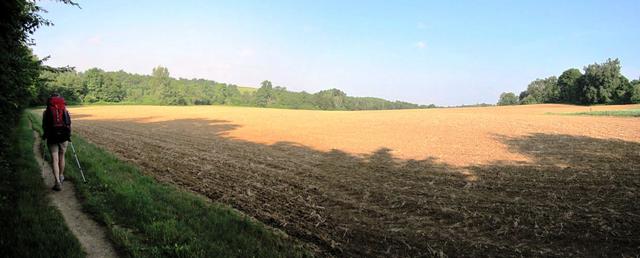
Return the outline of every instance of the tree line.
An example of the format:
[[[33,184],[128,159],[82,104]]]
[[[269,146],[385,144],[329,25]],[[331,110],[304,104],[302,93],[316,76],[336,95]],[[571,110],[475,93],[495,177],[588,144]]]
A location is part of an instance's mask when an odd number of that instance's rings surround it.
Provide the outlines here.
[[[47,97],[53,92],[59,93],[71,103],[121,103],[144,104],[177,105],[226,105],[305,109],[334,110],[369,110],[431,108],[436,105],[421,105],[400,101],[388,101],[380,98],[347,96],[343,91],[336,89],[324,90],[316,93],[298,92],[289,91],[286,87],[275,86],[269,81],[263,81],[257,90],[241,90],[237,85],[221,83],[212,80],[173,78],[166,67],[160,66],[153,68],[151,75],[143,75],[128,73],[123,71],[109,72],[94,67],[83,72],[69,71],[46,71],[42,73],[37,96],[32,104],[44,103]]]
[[[536,79],[529,84],[526,90],[522,91],[518,96],[512,92],[505,92],[500,95],[498,105],[534,104],[541,103],[561,103],[586,105],[601,104],[621,104],[640,103],[640,80],[629,81],[626,77],[621,74],[621,65],[619,59],[609,59],[601,64],[596,63],[585,66],[582,72],[577,68],[572,68],[565,71],[558,77],[554,76],[542,79]]]

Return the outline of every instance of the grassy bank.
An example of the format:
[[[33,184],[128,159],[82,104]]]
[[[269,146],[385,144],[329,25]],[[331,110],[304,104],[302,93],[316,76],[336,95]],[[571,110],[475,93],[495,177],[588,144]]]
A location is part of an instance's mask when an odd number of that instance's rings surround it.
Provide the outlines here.
[[[599,116],[610,116],[631,117],[640,117],[640,109],[628,109],[630,110],[626,110],[604,111],[591,111],[587,112],[567,113],[562,113],[562,115],[578,115]]]
[[[107,226],[109,235],[120,250],[133,257],[295,257],[308,256],[307,252],[283,235],[277,234],[261,225],[226,207],[211,203],[203,198],[187,192],[181,191],[172,186],[159,183],[152,178],[145,175],[134,165],[121,161],[111,154],[75,135],[73,141],[87,178],[87,184],[83,183],[70,150],[67,157],[68,165],[66,175],[75,182],[84,208],[98,220]],[[35,121],[39,121],[38,117],[32,114]]]
[[[67,228],[62,216],[59,211],[50,205],[46,192],[51,190],[46,188],[40,175],[41,171],[33,155],[32,149],[33,143],[33,135],[26,115],[22,116],[17,130],[2,136],[8,138],[11,144],[5,147],[0,162],[2,166],[0,181],[0,213],[3,217],[0,221],[0,253],[5,257],[81,257],[85,256],[78,241]]]
[[[572,115],[581,115],[602,116],[613,116],[634,117],[640,117],[640,109],[630,109],[632,110],[628,110],[608,111],[599,111],[583,112],[575,113]]]

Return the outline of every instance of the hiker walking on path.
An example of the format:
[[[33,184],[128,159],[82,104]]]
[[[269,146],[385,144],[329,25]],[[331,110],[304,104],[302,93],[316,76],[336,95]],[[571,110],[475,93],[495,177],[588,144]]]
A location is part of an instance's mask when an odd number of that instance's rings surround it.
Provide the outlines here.
[[[42,125],[44,133],[43,139],[46,139],[47,145],[51,155],[51,160],[55,182],[53,190],[58,191],[62,190],[62,183],[64,180],[65,156],[68,141],[70,141],[71,131],[71,121],[69,113],[66,109],[66,105],[64,99],[59,94],[55,93],[47,99],[47,107],[44,112],[42,118]]]

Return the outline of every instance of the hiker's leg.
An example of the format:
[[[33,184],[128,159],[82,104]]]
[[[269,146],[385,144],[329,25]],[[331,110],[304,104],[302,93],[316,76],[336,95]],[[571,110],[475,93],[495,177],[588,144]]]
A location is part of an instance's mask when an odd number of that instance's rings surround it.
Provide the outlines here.
[[[51,161],[52,169],[54,174],[54,178],[56,183],[60,183],[59,180],[59,171],[60,173],[59,166],[59,148],[58,144],[48,144],[49,149],[50,151],[52,162]]]
[[[59,167],[59,175],[62,176],[64,175],[65,167],[65,156],[67,144],[67,142],[65,142],[58,144],[59,146],[59,163],[58,161]]]

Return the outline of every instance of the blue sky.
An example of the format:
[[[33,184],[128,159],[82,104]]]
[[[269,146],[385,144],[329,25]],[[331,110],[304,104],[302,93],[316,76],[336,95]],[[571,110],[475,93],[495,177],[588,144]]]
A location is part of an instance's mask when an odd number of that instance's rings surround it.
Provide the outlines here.
[[[58,66],[71,65],[81,71],[93,67],[147,74],[157,65],[167,66],[173,77],[213,79],[217,81],[255,87],[264,79],[296,91],[312,92],[329,88],[340,88],[350,95],[379,97],[425,104],[452,105],[496,102],[499,94],[505,91],[520,92],[531,80],[559,74],[566,69],[604,61],[608,58],[619,58],[623,66],[623,75],[636,80],[640,75],[640,1],[328,1],[97,1],[78,1],[82,9],[47,1],[39,2],[48,12],[44,16],[54,22],[55,26],[41,28],[34,36],[36,42],[35,53],[40,56],[52,56],[48,64]]]

